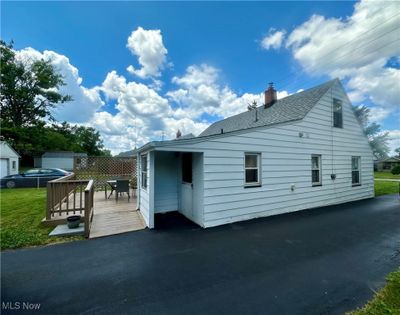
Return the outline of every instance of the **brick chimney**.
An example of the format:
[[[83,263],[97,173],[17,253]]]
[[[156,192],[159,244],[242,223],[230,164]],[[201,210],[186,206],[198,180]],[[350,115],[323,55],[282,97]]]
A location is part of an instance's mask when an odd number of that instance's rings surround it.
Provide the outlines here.
[[[265,108],[267,108],[273,105],[277,100],[277,93],[273,86],[273,83],[271,82],[270,81],[268,89],[264,92],[265,98],[265,105],[264,103]]]

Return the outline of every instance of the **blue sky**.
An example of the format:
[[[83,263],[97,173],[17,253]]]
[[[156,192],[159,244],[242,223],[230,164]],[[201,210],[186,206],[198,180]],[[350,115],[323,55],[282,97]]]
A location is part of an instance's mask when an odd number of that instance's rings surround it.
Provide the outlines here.
[[[399,45],[393,45],[392,29],[399,26],[399,18],[392,15],[398,7],[351,2],[170,2],[152,3],[138,2],[2,2],[2,40],[14,40],[16,50],[24,51],[23,56],[51,58],[66,78],[65,92],[73,95],[75,101],[55,114],[58,119],[94,126],[100,130],[107,146],[115,153],[163,136],[172,137],[178,127],[186,132],[198,133],[212,121],[245,110],[249,99],[257,99],[270,81],[274,81],[281,97],[318,84],[336,76],[340,76],[354,104],[366,104],[372,108],[374,119],[391,133],[393,147],[400,136],[399,115],[399,97],[394,80],[399,78]],[[348,50],[340,57],[334,52]],[[74,117],[79,109],[83,110],[79,118]],[[392,95],[383,95],[383,87]],[[370,18],[361,18],[366,11]],[[135,69],[127,72],[130,65]],[[131,45],[126,46],[131,36]]]

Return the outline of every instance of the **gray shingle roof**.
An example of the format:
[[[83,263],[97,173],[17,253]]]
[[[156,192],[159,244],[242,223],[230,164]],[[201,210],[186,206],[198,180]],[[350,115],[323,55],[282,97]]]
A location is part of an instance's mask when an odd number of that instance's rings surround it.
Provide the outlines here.
[[[301,92],[291,95],[279,100],[270,107],[264,109],[264,105],[257,107],[257,110],[247,111],[216,122],[211,125],[199,135],[199,137],[220,134],[222,129],[223,133],[257,127],[270,125],[297,120],[303,119],[306,115],[320,99],[338,79],[334,79],[323,84]],[[257,122],[256,119],[256,113],[257,115]]]

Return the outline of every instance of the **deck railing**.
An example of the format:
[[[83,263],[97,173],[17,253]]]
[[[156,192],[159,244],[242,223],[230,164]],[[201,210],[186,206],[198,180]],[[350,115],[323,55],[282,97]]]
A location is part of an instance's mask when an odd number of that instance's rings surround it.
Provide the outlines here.
[[[75,173],[67,176],[47,182],[47,198],[46,221],[51,221],[59,219],[64,219],[68,216],[78,214],[84,216],[85,236],[89,236],[91,220],[92,220],[93,214],[94,180],[75,180]]]

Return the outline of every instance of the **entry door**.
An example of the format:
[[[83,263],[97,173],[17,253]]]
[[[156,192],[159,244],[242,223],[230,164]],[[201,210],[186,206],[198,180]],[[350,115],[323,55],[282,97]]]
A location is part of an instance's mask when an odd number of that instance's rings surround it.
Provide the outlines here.
[[[192,216],[193,201],[193,195],[192,172],[192,153],[182,153],[182,173],[181,196],[181,210],[183,214],[189,218],[193,217]]]

